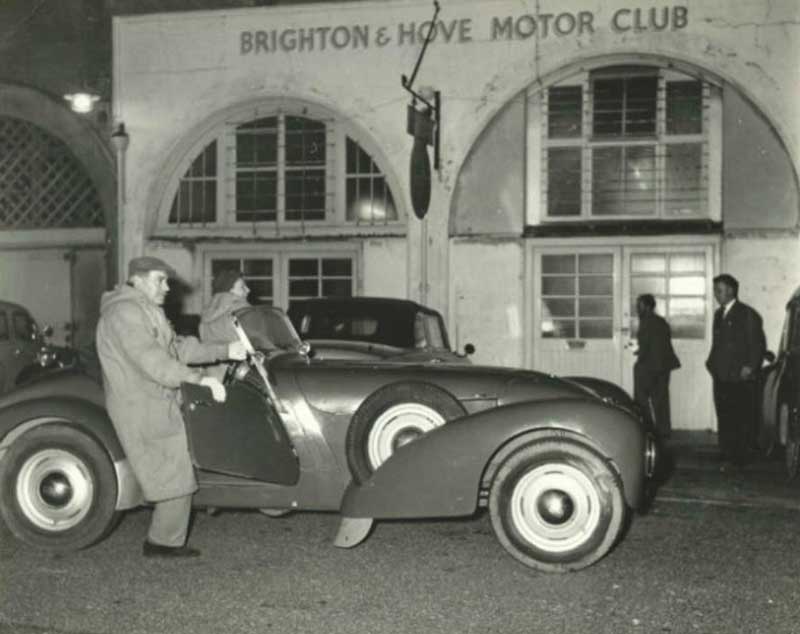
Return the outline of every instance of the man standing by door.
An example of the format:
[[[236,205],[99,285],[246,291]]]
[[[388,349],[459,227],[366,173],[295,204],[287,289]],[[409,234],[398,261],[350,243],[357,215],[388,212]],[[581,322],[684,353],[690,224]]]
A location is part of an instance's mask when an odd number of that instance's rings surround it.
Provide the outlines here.
[[[179,402],[179,388],[182,382],[199,383],[211,388],[215,400],[225,401],[225,389],[218,379],[206,376],[185,364],[246,358],[242,343],[207,345],[192,337],[182,338],[176,336],[162,309],[168,287],[167,279],[174,272],[166,263],[154,257],[138,257],[129,262],[129,281],[102,295],[101,314],[96,333],[96,345],[101,364],[107,409],[118,437],[147,501],[155,505],[147,538],[143,546],[144,556],[189,557],[200,552],[185,545],[190,517],[192,496],[197,487]]]
[[[714,400],[718,424],[718,441],[723,458],[741,467],[747,462],[754,432],[758,393],[758,377],[765,351],[765,338],[760,315],[751,307],[738,300],[739,282],[730,274],[722,274],[714,278],[714,295],[719,307],[714,316],[712,348],[705,364],[713,379]]]
[[[638,350],[634,370],[634,398],[649,414],[655,425],[657,435],[664,440],[671,434],[671,423],[669,393],[670,373],[681,366],[672,346],[670,327],[666,320],[655,313],[655,300],[652,294],[644,294],[637,297],[636,306],[639,319],[639,325],[637,333]]]

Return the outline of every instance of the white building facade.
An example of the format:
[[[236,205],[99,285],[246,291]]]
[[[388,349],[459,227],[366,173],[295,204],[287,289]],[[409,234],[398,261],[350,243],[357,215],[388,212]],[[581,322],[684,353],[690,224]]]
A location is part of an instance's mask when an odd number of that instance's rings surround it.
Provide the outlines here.
[[[710,280],[723,270],[740,278],[742,298],[763,314],[770,347],[776,347],[784,302],[799,280],[797,153],[800,140],[800,7],[788,0],[762,4],[709,1],[680,5],[626,2],[446,2],[414,86],[433,86],[442,96],[440,169],[433,173],[430,210],[422,222],[411,211],[408,169],[412,139],[406,133],[407,94],[399,80],[414,67],[434,10],[428,2],[398,0],[120,17],[114,21],[114,118],[130,135],[120,180],[120,260],[147,253],[169,260],[186,283],[185,311],[197,314],[210,296],[213,271],[228,266],[242,267],[254,292],[252,299],[285,307],[294,298],[324,295],[381,295],[415,299],[440,310],[447,317],[454,345],[475,344],[475,362],[599,376],[631,388],[636,322],[631,303],[639,293],[652,292],[673,328],[675,346],[684,366],[672,375],[673,425],[686,428],[714,427],[711,387],[703,365],[710,343],[714,307]]]

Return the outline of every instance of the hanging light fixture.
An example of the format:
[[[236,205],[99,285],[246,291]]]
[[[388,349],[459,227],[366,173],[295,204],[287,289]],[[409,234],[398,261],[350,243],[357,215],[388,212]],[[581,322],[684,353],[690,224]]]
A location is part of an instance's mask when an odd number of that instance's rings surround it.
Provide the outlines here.
[[[64,99],[69,102],[71,110],[77,113],[86,114],[93,112],[97,103],[101,100],[101,95],[88,81],[90,74],[89,53],[87,49],[89,38],[89,30],[87,25],[91,18],[87,8],[83,5],[81,12],[77,32],[80,49],[80,66],[79,71],[82,82],[79,88],[64,95]]]

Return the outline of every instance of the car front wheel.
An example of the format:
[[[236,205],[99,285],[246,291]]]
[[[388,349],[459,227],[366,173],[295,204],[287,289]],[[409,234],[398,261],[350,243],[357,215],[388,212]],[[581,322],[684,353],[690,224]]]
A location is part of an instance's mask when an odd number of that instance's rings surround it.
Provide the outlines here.
[[[516,559],[529,567],[548,572],[562,572],[584,568],[598,561],[611,549],[622,533],[627,513],[620,479],[609,464],[591,450],[574,442],[559,439],[541,441],[522,447],[503,462],[495,476],[490,492],[489,507],[492,526],[501,545]]]
[[[102,538],[113,526],[119,514],[115,510],[117,492],[116,475],[110,458],[107,453],[92,437],[66,424],[48,424],[26,432],[14,441],[0,464],[0,513],[11,532],[19,539],[32,545],[53,550],[76,550],[88,546]]]

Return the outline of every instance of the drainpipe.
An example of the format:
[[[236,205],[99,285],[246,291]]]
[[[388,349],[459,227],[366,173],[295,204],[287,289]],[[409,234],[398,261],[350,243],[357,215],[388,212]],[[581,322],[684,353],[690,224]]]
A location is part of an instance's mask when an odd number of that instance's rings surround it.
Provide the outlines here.
[[[117,202],[116,235],[116,254],[117,284],[122,282],[126,266],[124,249],[125,239],[125,214],[126,194],[125,171],[125,156],[129,141],[129,137],[125,129],[124,123],[120,122],[110,137],[115,150],[117,169]]]

